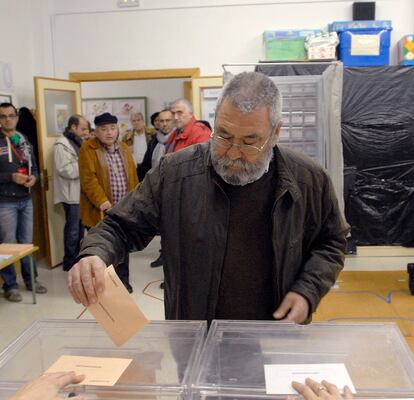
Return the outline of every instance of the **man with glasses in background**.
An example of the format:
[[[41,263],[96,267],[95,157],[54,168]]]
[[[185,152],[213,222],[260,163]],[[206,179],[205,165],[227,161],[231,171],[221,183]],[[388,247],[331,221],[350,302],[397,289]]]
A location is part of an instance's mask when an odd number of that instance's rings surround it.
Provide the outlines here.
[[[33,207],[31,195],[31,189],[35,184],[38,178],[38,171],[32,146],[24,135],[16,130],[18,119],[17,109],[10,103],[1,103],[0,108],[0,122],[1,126],[0,137],[0,242],[11,243],[33,243]],[[3,285],[4,295],[7,300],[13,302],[23,301],[18,286],[15,267],[12,265],[0,270],[0,274],[4,282]],[[21,261],[21,273],[27,290],[31,291],[30,262],[29,257],[23,257]],[[35,281],[36,293],[42,294],[47,292],[47,288]],[[34,262],[35,277],[37,277],[37,270]]]
[[[196,145],[164,157],[156,168],[149,171],[143,183],[108,213],[100,226],[92,230],[83,243],[79,261],[72,269],[69,276],[69,288],[75,301],[85,305],[97,302],[97,295],[102,289],[105,266],[115,263],[131,250],[142,250],[159,230],[163,239],[165,287],[165,314],[167,319],[211,320],[215,319],[270,320],[274,319],[303,323],[309,321],[321,299],[329,290],[343,266],[347,227],[341,216],[332,184],[322,167],[303,155],[277,145],[281,124],[281,95],[272,80],[262,74],[252,72],[238,74],[225,86],[216,108],[215,130],[209,143]]]

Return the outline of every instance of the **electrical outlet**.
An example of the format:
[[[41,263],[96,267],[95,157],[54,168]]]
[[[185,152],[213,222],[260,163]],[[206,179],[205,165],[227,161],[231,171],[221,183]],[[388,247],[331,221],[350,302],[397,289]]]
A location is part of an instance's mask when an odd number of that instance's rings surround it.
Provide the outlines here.
[[[119,0],[117,1],[118,7],[139,7],[139,0]]]

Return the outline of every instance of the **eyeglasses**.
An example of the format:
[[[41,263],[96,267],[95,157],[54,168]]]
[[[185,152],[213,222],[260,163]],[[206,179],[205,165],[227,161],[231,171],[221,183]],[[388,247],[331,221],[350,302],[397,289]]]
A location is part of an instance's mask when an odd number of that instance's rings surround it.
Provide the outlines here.
[[[257,146],[246,144],[237,144],[233,143],[227,139],[220,136],[212,132],[210,136],[211,136],[212,140],[218,145],[223,148],[229,149],[234,146],[238,148],[240,152],[241,152],[246,155],[255,155],[259,154],[263,150],[270,139],[271,135],[267,138],[265,142],[259,147]]]
[[[8,118],[12,119],[17,118],[17,115],[13,114],[6,115],[2,114],[0,114],[0,120],[4,120]]]

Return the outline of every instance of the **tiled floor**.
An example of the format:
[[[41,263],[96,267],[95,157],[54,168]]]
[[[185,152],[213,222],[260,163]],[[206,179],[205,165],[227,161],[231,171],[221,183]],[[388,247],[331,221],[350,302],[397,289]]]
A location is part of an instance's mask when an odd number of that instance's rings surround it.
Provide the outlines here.
[[[24,329],[28,324],[37,319],[58,318],[75,318],[83,311],[83,307],[74,302],[67,291],[66,282],[67,273],[58,268],[53,270],[39,267],[40,282],[47,284],[49,291],[47,295],[37,295],[38,304],[32,305],[31,292],[21,290],[24,298],[22,303],[8,303],[0,294],[0,351]],[[163,291],[158,287],[163,278],[162,268],[150,268],[149,263],[159,256],[159,238],[155,238],[143,252],[132,254],[130,265],[131,283],[134,288],[133,298],[149,319],[154,320],[164,319]],[[363,257],[351,256],[346,259],[345,271],[363,270],[367,271],[378,270],[405,270],[407,263],[413,261],[413,257]],[[90,314],[86,313],[81,318],[91,318]]]
[[[69,319],[76,318],[83,310],[83,306],[75,303],[68,292],[66,284],[67,273],[58,268],[51,270],[39,266],[39,280],[47,286],[49,291],[44,295],[37,295],[37,304],[32,304],[31,292],[22,289],[23,303],[11,303],[5,300],[1,293],[0,297],[0,351],[26,327],[33,321],[38,319],[59,318]],[[149,264],[159,256],[159,239],[157,238],[142,252],[132,254],[130,260],[130,280],[134,290],[133,296],[136,302],[150,320],[164,320],[163,291],[158,287],[164,278],[162,268],[150,268]],[[86,311],[81,318],[93,318]]]

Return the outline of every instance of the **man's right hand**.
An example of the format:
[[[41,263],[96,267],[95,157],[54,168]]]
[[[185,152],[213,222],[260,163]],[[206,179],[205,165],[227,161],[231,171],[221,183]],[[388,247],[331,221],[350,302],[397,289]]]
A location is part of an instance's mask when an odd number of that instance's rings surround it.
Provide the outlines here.
[[[104,203],[100,205],[100,211],[104,212],[111,208],[112,208],[112,204],[108,201],[105,201]]]
[[[28,182],[29,177],[27,175],[16,172],[17,173],[12,173],[12,181],[17,184],[22,185],[23,185]]]
[[[88,256],[83,258],[70,269],[68,276],[68,287],[71,294],[76,303],[81,303],[86,307],[91,304],[96,303],[98,293],[102,293],[104,289],[104,272],[106,268],[106,265],[100,257],[96,256]]]

